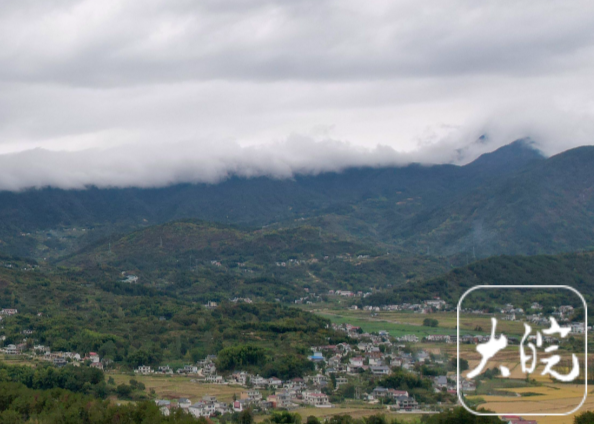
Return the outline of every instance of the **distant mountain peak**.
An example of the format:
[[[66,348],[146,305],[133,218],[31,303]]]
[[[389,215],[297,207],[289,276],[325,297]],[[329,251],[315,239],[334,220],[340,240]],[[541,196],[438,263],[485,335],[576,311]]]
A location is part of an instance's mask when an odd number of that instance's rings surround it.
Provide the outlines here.
[[[484,171],[495,170],[501,170],[507,172],[522,168],[532,163],[546,159],[542,152],[536,148],[536,143],[531,138],[522,138],[501,147],[492,152],[483,154],[465,167],[471,168],[480,168]]]

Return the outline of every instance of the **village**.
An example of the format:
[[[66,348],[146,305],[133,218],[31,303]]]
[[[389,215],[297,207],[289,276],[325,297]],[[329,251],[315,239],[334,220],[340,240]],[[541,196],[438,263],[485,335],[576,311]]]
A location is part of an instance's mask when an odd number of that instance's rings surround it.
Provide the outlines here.
[[[180,408],[197,417],[207,417],[246,410],[265,411],[276,409],[294,409],[306,406],[321,408],[337,407],[330,401],[332,392],[350,384],[356,386],[364,379],[371,382],[377,382],[393,373],[394,368],[413,373],[419,364],[443,364],[448,360],[443,357],[437,357],[422,349],[413,354],[406,352],[406,346],[384,332],[377,334],[364,333],[358,326],[333,324],[332,329],[346,334],[353,340],[353,344],[345,343],[334,345],[312,346],[308,359],[315,365],[315,373],[284,381],[276,377],[266,378],[244,371],[237,371],[227,375],[218,374],[216,366],[216,356],[210,355],[194,364],[188,364],[175,369],[167,365],[158,366],[154,369],[146,364],[133,370],[137,376],[189,377],[194,384],[225,385],[242,388],[239,397],[231,402],[219,401],[215,396],[205,396],[194,402],[187,398],[154,400],[166,416],[174,408]],[[26,338],[18,345],[9,344],[1,350],[6,355],[21,355],[33,360],[45,361],[57,367],[70,365],[97,368],[110,374],[118,372],[111,361],[102,358],[95,352],[85,353],[53,351],[47,346],[33,345]],[[430,411],[435,405],[419,403],[409,391],[386,388],[373,383],[369,391],[363,391],[357,386],[354,398],[372,405],[382,404],[391,411],[409,412]],[[434,391],[456,395],[456,380],[441,374],[433,379]],[[17,314],[17,310],[3,310],[2,315]],[[463,385],[463,390],[471,391],[475,388],[469,383]]]
[[[370,342],[362,342],[353,347],[347,343],[311,347],[312,354],[308,358],[315,364],[317,373],[284,381],[275,377],[265,378],[242,371],[233,373],[225,377],[217,374],[214,356],[210,356],[194,365],[187,365],[175,371],[168,366],[162,366],[155,369],[143,365],[134,371],[141,375],[185,375],[196,378],[191,381],[202,383],[238,386],[244,388],[239,397],[229,404],[218,401],[214,396],[206,396],[194,403],[185,398],[177,401],[163,399],[155,400],[164,414],[168,414],[171,408],[183,408],[195,416],[210,416],[232,412],[240,412],[247,409],[265,411],[278,408],[290,410],[305,406],[321,408],[330,408],[338,406],[330,402],[329,390],[337,390],[341,387],[360,380],[362,376],[377,381],[382,377],[389,376],[396,367],[412,371],[414,364],[429,364],[432,360],[430,354],[423,350],[414,356],[399,350],[405,346],[394,345],[387,336],[379,336],[357,333],[358,327],[346,325],[336,329],[349,333],[353,333],[368,338]],[[367,393],[356,391],[356,398],[371,405],[384,404],[389,411],[411,412],[420,412],[421,408],[427,411],[432,409],[432,405],[422,405],[406,390],[390,389],[377,385]],[[455,381],[444,375],[434,378],[434,391],[456,394]],[[470,384],[464,385],[464,390],[473,391],[474,387]],[[391,351],[395,348],[397,353],[385,353],[387,348]],[[436,363],[443,363],[444,359],[435,359]],[[264,392],[271,393],[266,396]]]
[[[353,386],[353,401],[362,402],[372,408],[379,406],[391,412],[415,414],[436,412],[458,404],[457,390],[471,396],[477,389],[476,383],[462,377],[458,386],[454,370],[430,376],[432,390],[437,394],[450,395],[439,402],[420,401],[408,389],[385,387],[381,382],[395,372],[403,372],[423,378],[421,370],[444,370],[453,358],[433,347],[454,344],[458,341],[455,332],[429,334],[420,337],[414,332],[395,337],[385,330],[366,332],[360,326],[347,323],[330,323],[333,330],[346,336],[349,341],[332,345],[310,346],[309,360],[314,366],[314,373],[286,380],[273,377],[266,378],[248,371],[218,372],[216,355],[209,355],[196,363],[173,367],[166,365],[155,366],[141,365],[132,371],[137,376],[158,376],[162,378],[187,377],[191,383],[208,387],[225,386],[237,388],[238,395],[231,401],[206,394],[197,399],[189,397],[164,397],[154,392],[153,400],[165,416],[177,408],[197,417],[210,417],[248,410],[263,413],[277,409],[290,410],[307,407],[316,408],[339,408],[345,400],[333,401],[333,395],[343,387]],[[79,353],[75,352],[52,351],[49,346],[32,343],[32,331],[24,330],[22,343],[5,345],[0,351],[8,356],[19,356],[49,363],[56,367],[73,366],[88,366],[115,375],[120,372],[113,362],[94,352]],[[449,310],[447,303],[440,299],[432,299],[414,304],[408,303],[378,307],[364,306],[360,311],[376,316],[381,312],[402,311],[413,314],[432,314]],[[549,324],[535,302],[529,315],[509,304],[496,313],[501,319],[510,321],[521,320],[539,325]],[[569,323],[572,334],[582,334],[586,328],[568,320],[574,312],[572,306],[560,306],[553,314],[560,322]],[[488,334],[460,335],[460,344],[475,344],[488,342]],[[0,320],[18,314],[17,309],[1,309]],[[365,296],[360,293],[336,291],[335,296]],[[464,310],[464,314],[491,315],[484,311]],[[509,422],[526,424],[531,422],[511,417]],[[210,301],[204,306],[209,309],[217,308],[217,302]],[[544,337],[544,343],[560,342],[556,338]],[[232,301],[249,303],[250,299],[237,298]],[[344,307],[352,312],[358,308]]]

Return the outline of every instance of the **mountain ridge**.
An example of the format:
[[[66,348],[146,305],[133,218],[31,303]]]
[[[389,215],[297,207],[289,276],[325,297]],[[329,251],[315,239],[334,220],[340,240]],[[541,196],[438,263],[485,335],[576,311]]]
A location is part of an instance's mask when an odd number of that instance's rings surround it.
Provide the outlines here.
[[[424,166],[418,164],[388,168],[352,168],[339,173],[325,173],[315,176],[298,176],[289,180],[278,180],[262,177],[243,179],[235,177],[216,185],[198,184],[181,184],[159,189],[104,189],[70,190],[48,189],[18,193],[0,192],[0,252],[43,259],[48,256],[55,259],[72,253],[112,234],[124,234],[141,228],[182,219],[196,219],[245,226],[279,225],[289,226],[297,220],[370,244],[389,245],[395,250],[410,250],[412,254],[429,254],[437,256],[471,255],[480,257],[504,253],[552,253],[591,247],[594,237],[587,228],[594,227],[594,217],[588,211],[592,201],[590,168],[594,166],[594,146],[584,146],[545,159],[529,139],[523,139],[481,156],[465,166],[447,165]],[[83,226],[84,235],[72,231]]]

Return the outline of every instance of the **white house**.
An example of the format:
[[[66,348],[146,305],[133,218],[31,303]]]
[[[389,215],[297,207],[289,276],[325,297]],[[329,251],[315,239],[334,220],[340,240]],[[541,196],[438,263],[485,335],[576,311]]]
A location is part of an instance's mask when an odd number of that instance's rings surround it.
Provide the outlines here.
[[[303,401],[308,404],[318,407],[327,407],[331,406],[328,396],[320,392],[308,392],[303,392]]]
[[[155,372],[152,370],[150,366],[146,366],[142,365],[133,371],[136,373],[142,374],[143,375],[147,375]]]

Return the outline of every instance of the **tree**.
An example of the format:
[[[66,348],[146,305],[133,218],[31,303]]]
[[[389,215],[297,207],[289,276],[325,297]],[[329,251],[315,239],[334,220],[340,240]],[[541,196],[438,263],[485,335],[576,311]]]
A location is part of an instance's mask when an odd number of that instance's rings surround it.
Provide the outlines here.
[[[265,357],[265,352],[262,348],[249,345],[241,345],[232,347],[225,348],[220,351],[217,356],[217,369],[224,370],[232,370],[237,367],[253,365],[263,365],[266,360]]]
[[[423,325],[427,327],[438,327],[439,322],[438,321],[438,320],[430,318],[426,318],[423,322]]]
[[[393,373],[389,376],[383,378],[379,383],[380,386],[388,388],[401,389],[406,389],[421,388],[430,389],[432,384],[428,379],[423,379],[414,374],[401,369],[395,369]]]
[[[116,391],[119,397],[128,397],[132,392],[132,387],[129,385],[121,384],[117,386]]]
[[[594,412],[588,411],[574,417],[574,424],[594,424]]]
[[[248,409],[243,411],[239,414],[238,424],[253,424],[253,416],[252,411]]]
[[[283,411],[279,412],[273,412],[271,416],[267,421],[274,424],[301,424],[301,416],[297,413],[291,413],[287,411]]]
[[[0,415],[0,423],[5,424],[18,424],[23,422],[23,418],[17,411],[11,410],[4,410]]]
[[[459,362],[460,368],[460,373],[461,373],[469,369],[469,365],[468,360],[464,359],[465,358],[460,358]]]
[[[384,415],[373,415],[364,419],[365,423],[366,424],[388,424],[386,419]]]
[[[111,359],[111,360],[115,359],[116,353],[117,353],[117,349],[115,343],[111,340],[109,340],[101,346],[98,350],[99,355],[103,358]]]
[[[461,373],[469,369],[469,364],[467,360],[463,358],[459,358],[460,369],[460,373]],[[450,359],[450,366],[455,370],[458,365],[458,359],[454,357]]]

